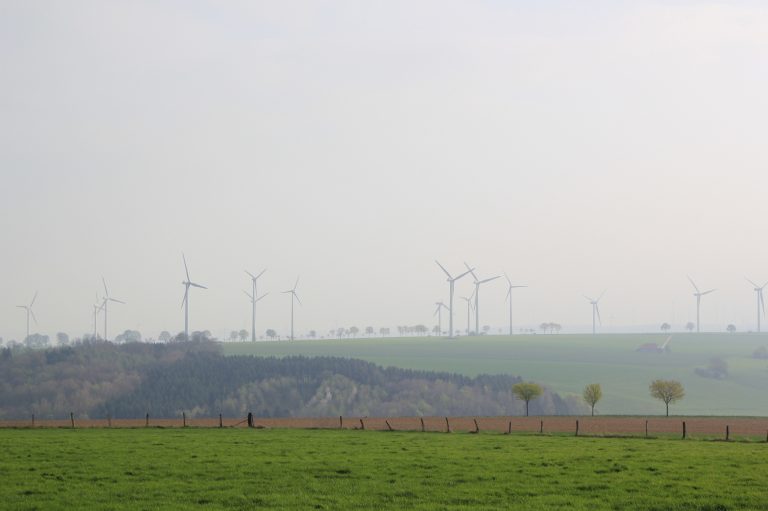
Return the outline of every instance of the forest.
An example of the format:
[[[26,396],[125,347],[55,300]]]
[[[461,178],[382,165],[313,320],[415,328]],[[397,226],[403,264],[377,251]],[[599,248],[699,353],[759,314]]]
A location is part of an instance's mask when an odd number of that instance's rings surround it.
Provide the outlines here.
[[[72,346],[42,350],[7,348],[0,353],[0,419],[20,419],[34,414],[40,418],[65,418],[72,412],[83,418],[139,418],[148,413],[153,417],[176,417],[183,411],[190,417],[213,417],[220,413],[227,417],[245,416],[249,411],[260,417],[338,416],[523,415],[525,405],[511,394],[511,386],[522,379],[509,375],[482,375],[472,378],[456,374],[383,367],[362,360],[334,357],[286,357],[222,356],[218,342],[182,342],[161,344],[135,343],[115,344],[95,340]],[[584,404],[575,398],[564,398],[546,389],[543,395],[531,403],[531,414],[576,414],[585,412]]]

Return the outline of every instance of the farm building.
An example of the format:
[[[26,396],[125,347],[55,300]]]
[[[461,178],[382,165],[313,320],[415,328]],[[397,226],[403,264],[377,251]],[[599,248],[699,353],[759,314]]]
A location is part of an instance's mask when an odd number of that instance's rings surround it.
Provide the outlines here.
[[[670,347],[671,335],[666,340],[660,348],[656,343],[646,343],[637,348],[635,352],[650,353],[655,353],[670,352]]]

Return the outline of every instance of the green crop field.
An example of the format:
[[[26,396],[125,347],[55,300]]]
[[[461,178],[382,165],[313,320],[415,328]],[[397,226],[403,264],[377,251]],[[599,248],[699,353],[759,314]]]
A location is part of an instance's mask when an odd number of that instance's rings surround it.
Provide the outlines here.
[[[317,430],[189,429],[0,430],[0,508],[17,510],[120,509],[544,509],[720,510],[765,509],[768,505],[768,444],[758,443],[489,434],[458,434]]]
[[[455,372],[472,376],[481,373],[508,373],[545,384],[563,395],[580,394],[585,384],[596,382],[603,385],[604,398],[596,409],[603,414],[653,414],[662,412],[661,405],[648,396],[648,384],[655,378],[679,379],[688,391],[685,399],[672,407],[672,412],[682,414],[763,416],[768,414],[765,396],[768,389],[768,361],[750,358],[758,346],[768,346],[768,334],[694,334],[680,333],[672,336],[670,353],[639,353],[634,350],[645,342],[663,343],[667,336],[658,334],[590,335],[534,335],[462,337],[456,339],[424,338],[395,338],[338,340],[332,339],[223,344],[225,353],[267,356],[305,355],[310,356],[333,356],[359,358],[387,366]],[[723,380],[704,378],[694,373],[695,368],[706,366],[713,357],[721,357],[728,363],[729,375]]]

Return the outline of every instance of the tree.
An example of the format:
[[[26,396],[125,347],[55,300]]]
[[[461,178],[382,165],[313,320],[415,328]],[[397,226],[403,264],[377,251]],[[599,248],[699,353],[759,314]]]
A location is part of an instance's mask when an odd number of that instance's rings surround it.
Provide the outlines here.
[[[541,323],[539,326],[540,330],[541,329],[545,335],[550,326],[549,323]]]
[[[389,336],[390,332],[390,328],[386,327],[381,327],[379,330],[379,334],[382,336]]]
[[[365,328],[365,331],[366,335],[370,336],[373,335],[374,331],[374,328],[371,326],[369,326]]]
[[[690,332],[692,332],[694,329],[696,325],[692,322],[687,322],[685,328]]]
[[[69,344],[69,335],[63,332],[59,332],[56,334],[56,338],[59,345],[64,345]]]
[[[596,404],[602,397],[602,391],[600,383],[594,383],[592,384],[588,384],[584,389],[582,394],[585,402],[591,406],[591,413],[594,417],[594,408]]]
[[[273,340],[277,335],[275,330],[273,329],[267,329],[265,333],[267,337],[271,340]]]
[[[349,330],[349,334],[354,338],[355,338],[358,336],[359,332],[360,331],[358,327],[354,326],[351,326]]]
[[[440,330],[438,325],[435,325],[432,330],[433,334],[438,335],[440,334]]]
[[[726,328],[727,331],[732,334],[736,332],[736,326],[732,324],[728,324]]]
[[[666,322],[662,323],[662,324],[660,328],[664,333],[668,332],[671,328],[671,325],[668,323]]]
[[[484,325],[482,328],[484,336],[485,335],[487,335],[491,328],[489,325]]]
[[[311,338],[315,338],[317,337],[317,333],[316,330],[310,330],[309,333],[309,337]]]
[[[163,342],[168,342],[171,338],[171,336],[169,332],[167,331],[162,331],[159,336],[159,340]]]
[[[238,336],[241,342],[246,342],[249,337],[249,333],[247,330],[243,329],[242,329],[238,332]]]
[[[519,399],[525,401],[526,405],[526,416],[529,416],[529,402],[538,397],[543,393],[542,387],[537,384],[530,382],[521,382],[512,386],[512,393]]]
[[[233,330],[233,331],[230,332],[229,336],[229,340],[233,342],[235,342],[238,338],[238,332]]]
[[[657,379],[650,384],[649,388],[651,396],[664,402],[666,406],[666,416],[669,416],[669,404],[681,400],[685,395],[684,389],[681,383],[675,380],[665,380]]]

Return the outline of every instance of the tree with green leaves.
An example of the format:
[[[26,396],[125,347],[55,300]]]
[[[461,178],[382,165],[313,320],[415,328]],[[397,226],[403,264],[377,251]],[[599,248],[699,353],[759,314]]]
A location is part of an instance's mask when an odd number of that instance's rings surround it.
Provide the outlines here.
[[[671,328],[671,325],[668,323],[666,322],[662,323],[662,324],[660,328],[664,333],[668,332]]]
[[[669,416],[669,404],[681,400],[685,395],[684,389],[681,383],[675,380],[665,380],[657,379],[650,383],[649,389],[651,396],[664,402],[666,406],[666,416]]]
[[[241,342],[245,342],[249,337],[249,333],[247,330],[243,329],[242,329],[238,332],[238,336]]]
[[[519,399],[525,401],[526,405],[526,416],[529,416],[529,405],[530,401],[540,396],[544,392],[541,386],[535,383],[529,382],[521,382],[512,386],[512,393]]]
[[[584,388],[582,396],[586,403],[590,405],[591,409],[591,415],[594,416],[594,409],[596,404],[602,397],[602,391],[600,383],[592,383],[594,384],[589,384]]]

